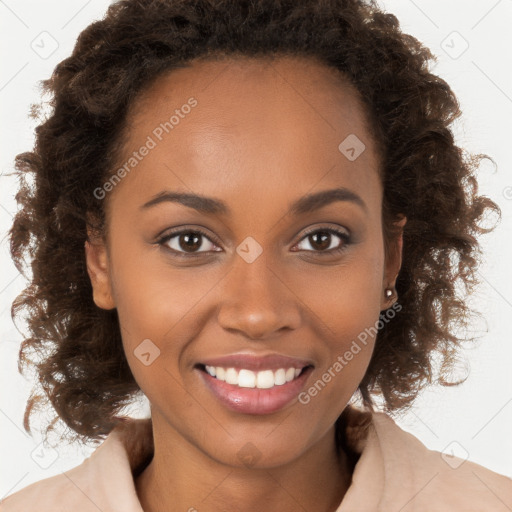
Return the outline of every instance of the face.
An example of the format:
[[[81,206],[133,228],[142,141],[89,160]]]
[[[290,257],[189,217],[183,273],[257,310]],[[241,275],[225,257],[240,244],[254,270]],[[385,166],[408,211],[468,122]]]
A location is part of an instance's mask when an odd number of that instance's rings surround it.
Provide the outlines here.
[[[118,180],[106,184],[108,238],[105,244],[99,239],[86,244],[87,261],[97,306],[107,309],[117,308],[126,356],[135,379],[151,403],[154,429],[194,446],[213,460],[239,466],[248,454],[256,466],[272,467],[290,462],[323,440],[364,377],[375,342],[371,336],[352,350],[360,334],[377,323],[380,311],[391,305],[383,290],[394,282],[400,264],[399,249],[385,257],[381,218],[382,196],[378,159],[356,91],[339,79],[333,70],[311,60],[283,57],[273,61],[234,59],[212,62],[199,61],[161,77],[136,102],[128,118],[127,141],[119,167]],[[353,358],[343,357],[350,350]]]

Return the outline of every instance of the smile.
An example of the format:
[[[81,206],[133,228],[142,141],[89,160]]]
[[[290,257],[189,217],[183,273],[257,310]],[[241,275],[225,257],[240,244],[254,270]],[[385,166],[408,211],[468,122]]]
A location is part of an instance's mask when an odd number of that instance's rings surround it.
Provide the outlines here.
[[[215,401],[220,405],[236,413],[256,415],[268,415],[279,411],[297,401],[299,394],[305,387],[310,375],[315,368],[311,365],[306,365],[299,368],[290,366],[286,367],[275,367],[271,369],[262,367],[251,369],[240,366],[236,368],[232,366],[203,365],[196,365],[197,374]]]
[[[293,368],[280,368],[274,371],[270,369],[259,371],[254,371],[247,369],[242,369],[238,370],[234,368],[217,367],[206,365],[205,370],[211,376],[226,383],[243,388],[248,388],[269,389],[277,386],[281,386],[296,379],[301,373],[303,369]]]

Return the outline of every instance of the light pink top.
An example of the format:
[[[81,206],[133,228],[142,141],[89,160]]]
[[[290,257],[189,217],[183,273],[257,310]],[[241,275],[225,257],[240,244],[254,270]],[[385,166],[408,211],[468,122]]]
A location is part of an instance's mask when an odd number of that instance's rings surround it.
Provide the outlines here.
[[[447,456],[427,449],[417,438],[398,427],[390,417],[382,413],[374,413],[366,428],[360,426],[363,414],[358,411],[351,415],[345,434],[348,444],[361,454],[355,468],[351,485],[336,512],[372,512],[376,511],[411,512],[512,512],[512,480],[469,461]],[[148,462],[153,452],[151,419],[139,420],[129,419],[122,429],[116,428],[95,451],[78,466],[61,474],[38,481],[12,494],[0,502],[0,512],[143,512],[135,490],[133,472]]]

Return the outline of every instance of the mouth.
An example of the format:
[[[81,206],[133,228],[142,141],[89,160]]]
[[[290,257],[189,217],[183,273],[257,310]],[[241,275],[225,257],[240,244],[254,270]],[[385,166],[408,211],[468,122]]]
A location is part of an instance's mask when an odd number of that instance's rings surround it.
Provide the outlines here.
[[[284,385],[299,378],[305,370],[312,367],[310,364],[302,368],[296,368],[292,367],[286,368],[280,368],[276,370],[268,369],[258,371],[254,371],[245,368],[237,369],[233,367],[228,367],[204,365],[200,364],[198,368],[216,379],[231,385],[244,388],[271,389],[275,387]]]
[[[194,365],[201,379],[218,403],[237,413],[260,415],[277,412],[292,402],[304,387],[307,380],[314,368],[309,362],[283,357],[253,358],[245,356],[229,356],[224,358],[205,362]]]

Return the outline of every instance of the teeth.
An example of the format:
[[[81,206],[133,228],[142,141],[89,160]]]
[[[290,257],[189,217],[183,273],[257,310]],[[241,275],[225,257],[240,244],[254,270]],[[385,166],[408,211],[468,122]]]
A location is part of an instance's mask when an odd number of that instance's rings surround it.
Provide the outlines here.
[[[235,369],[234,368],[230,368],[226,370],[225,375],[225,382],[229,384],[234,384],[238,385],[238,375]]]
[[[267,370],[265,371],[261,371],[256,374],[256,387],[262,389],[266,389],[274,387],[275,383],[275,378],[273,370]]]
[[[242,369],[239,371],[238,378],[238,385],[239,387],[243,387],[254,388],[256,385],[256,374],[253,372],[249,370]]]
[[[274,384],[277,385],[282,385],[286,383],[286,372],[284,369],[280,369],[275,372],[274,377]]]
[[[287,369],[281,368],[275,371],[267,370],[256,372],[242,368],[239,372],[234,368],[215,367],[206,365],[205,368],[208,374],[229,384],[247,388],[269,389],[275,386],[279,386],[291,381],[298,377],[302,370],[291,367]]]

